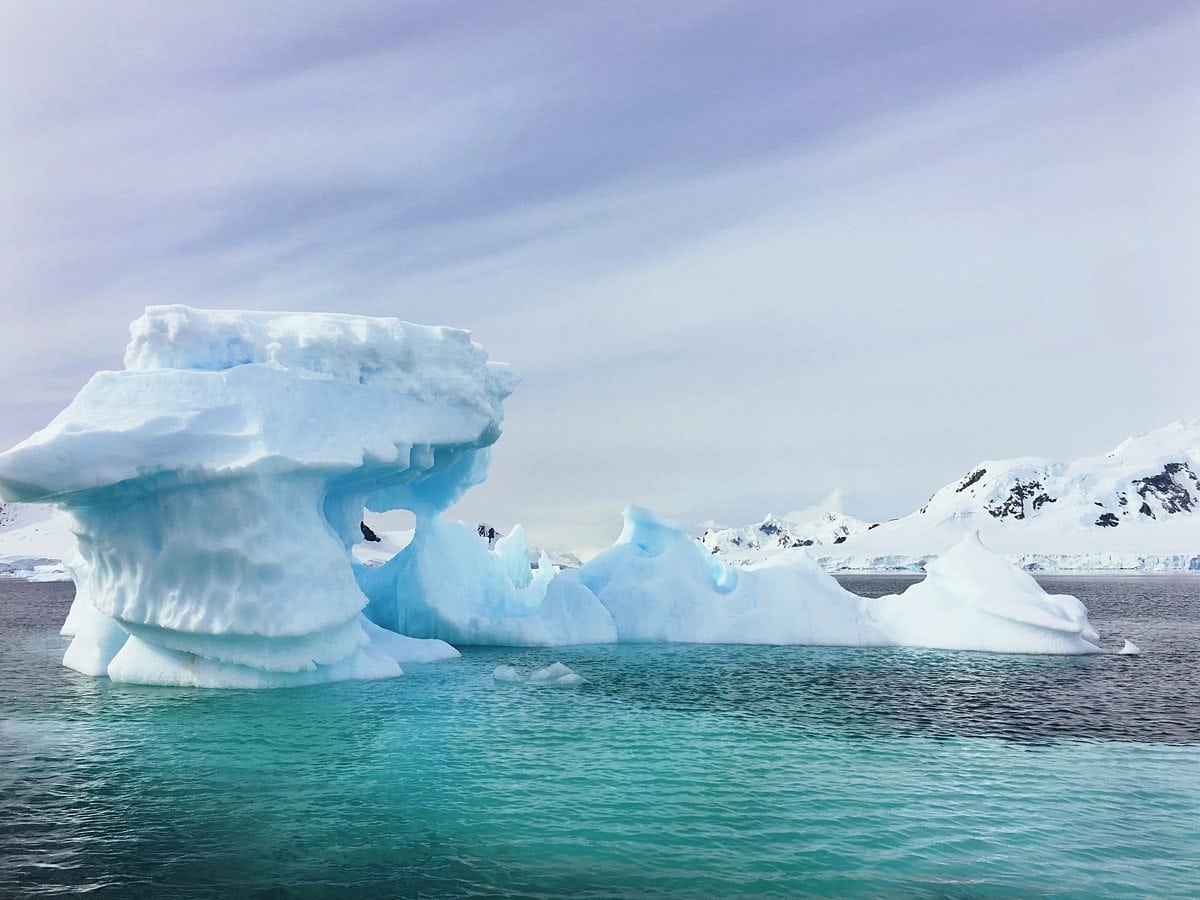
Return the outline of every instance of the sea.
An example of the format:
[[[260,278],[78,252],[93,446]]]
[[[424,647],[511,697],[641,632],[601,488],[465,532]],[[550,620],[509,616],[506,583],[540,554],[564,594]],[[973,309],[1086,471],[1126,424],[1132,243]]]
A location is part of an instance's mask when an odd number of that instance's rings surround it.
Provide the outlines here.
[[[584,646],[547,649],[464,648],[461,660],[408,668],[399,679],[264,691],[173,689],[114,684],[62,668],[65,639],[58,634],[73,592],[71,584],[0,581],[0,896],[88,895],[104,897],[805,897],[1200,896],[1200,576],[1040,577],[1047,590],[1078,596],[1109,647],[1133,639],[1142,654],[1048,657],[902,649],[677,645]],[[530,671],[559,660],[587,680],[575,687],[498,683],[492,673],[500,664]],[[850,590],[875,595],[901,591],[913,578],[860,575],[841,579]]]

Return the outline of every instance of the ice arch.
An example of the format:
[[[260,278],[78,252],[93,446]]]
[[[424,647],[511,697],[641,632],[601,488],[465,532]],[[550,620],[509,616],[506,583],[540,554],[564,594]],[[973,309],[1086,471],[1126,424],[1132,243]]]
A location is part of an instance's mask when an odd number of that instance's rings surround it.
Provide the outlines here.
[[[486,474],[488,447],[499,437],[503,403],[516,380],[463,331],[352,315],[195,310],[184,306],[157,306],[133,323],[123,371],[96,373],[70,405],[44,429],[0,457],[0,495],[15,501],[53,502],[71,513],[80,553],[72,565],[78,595],[63,631],[75,635],[63,662],[79,671],[139,683],[239,686],[268,686],[399,674],[402,659],[457,655],[442,641],[417,641],[383,631],[360,615],[367,601],[356,583],[347,550],[358,538],[362,508],[407,508],[432,517]]]

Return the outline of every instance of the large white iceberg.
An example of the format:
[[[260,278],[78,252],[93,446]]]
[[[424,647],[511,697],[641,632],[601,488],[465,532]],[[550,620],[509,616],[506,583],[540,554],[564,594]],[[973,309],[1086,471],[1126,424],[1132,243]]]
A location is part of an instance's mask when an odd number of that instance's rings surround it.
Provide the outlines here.
[[[54,504],[68,512],[80,551],[70,564],[78,593],[63,631],[73,637],[63,663],[83,673],[148,684],[263,687],[399,675],[400,663],[456,657],[451,644],[528,645],[663,641],[871,646],[908,645],[1010,652],[1083,653],[1099,649],[1084,608],[1075,598],[1049,596],[1028,576],[969,539],[929,567],[929,578],[899,596],[871,599],[847,592],[798,548],[749,568],[729,568],[677,527],[633,506],[625,512],[625,529],[614,546],[578,570],[557,572],[544,553],[533,570],[519,527],[490,549],[473,528],[441,520],[440,513],[486,476],[489,447],[499,437],[503,403],[515,380],[463,331],[348,315],[204,311],[162,305],[133,322],[124,371],[98,373],[50,425],[0,457],[0,498]],[[364,510],[410,509],[417,519],[412,541],[391,559],[374,569],[353,560]]]
[[[145,683],[260,686],[400,674],[396,643],[374,640],[360,613],[367,602],[354,577],[348,549],[359,537],[363,506],[403,507],[433,514],[449,505],[486,470],[486,448],[498,438],[503,402],[515,380],[463,331],[348,315],[200,311],[181,306],[150,307],[132,326],[124,371],[98,373],[49,426],[0,457],[0,493],[9,500],[51,502],[70,511],[80,550],[73,571],[78,594],[65,630],[75,636],[65,663],[86,673]]]

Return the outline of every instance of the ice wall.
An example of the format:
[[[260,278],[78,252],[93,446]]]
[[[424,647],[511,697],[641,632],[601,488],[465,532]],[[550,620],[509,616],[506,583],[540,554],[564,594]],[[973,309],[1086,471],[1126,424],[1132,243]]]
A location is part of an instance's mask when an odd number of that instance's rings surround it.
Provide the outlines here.
[[[195,310],[182,306],[151,307],[133,324],[123,372],[99,372],[47,427],[0,457],[0,496],[7,500],[51,502],[70,512],[81,554],[73,569],[78,595],[64,631],[75,635],[64,661],[80,671],[141,683],[264,686],[398,674],[401,659],[456,654],[442,642],[421,646],[383,636],[360,615],[367,601],[354,578],[347,549],[358,539],[361,509],[407,507],[428,515],[442,510],[486,474],[487,447],[498,438],[503,403],[515,380],[463,331],[350,315]]]

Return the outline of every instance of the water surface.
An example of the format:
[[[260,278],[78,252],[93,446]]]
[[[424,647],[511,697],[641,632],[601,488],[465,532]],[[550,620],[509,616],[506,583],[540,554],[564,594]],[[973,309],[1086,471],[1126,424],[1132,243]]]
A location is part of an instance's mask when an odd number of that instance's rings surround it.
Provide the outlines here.
[[[1104,638],[1132,637],[1144,655],[1058,658],[906,650],[662,645],[560,648],[556,650],[466,649],[462,661],[410,668],[403,679],[262,692],[183,690],[111,684],[62,669],[59,628],[71,586],[0,581],[0,893],[32,896],[86,891],[111,896],[670,896],[1195,894],[1200,892],[1200,577],[1044,578],[1047,589],[1080,595]],[[559,658],[590,681],[578,689],[494,684],[490,672],[502,662],[531,670]],[[888,593],[911,580],[874,576],[843,579],[861,593]]]

